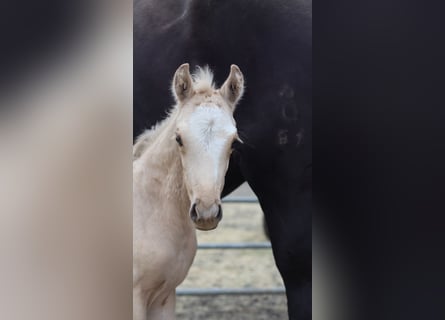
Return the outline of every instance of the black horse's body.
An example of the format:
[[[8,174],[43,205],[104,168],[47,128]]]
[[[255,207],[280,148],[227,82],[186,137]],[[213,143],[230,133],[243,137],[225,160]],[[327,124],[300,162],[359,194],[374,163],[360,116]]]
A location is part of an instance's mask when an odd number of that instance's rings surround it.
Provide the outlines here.
[[[134,11],[134,137],[163,118],[173,103],[169,89],[172,76],[179,65],[188,62],[192,66],[208,64],[215,73],[215,78],[218,86],[225,79],[231,64],[237,64],[243,72],[246,82],[246,92],[235,113],[238,130],[244,144],[238,145],[232,155],[224,189],[225,196],[246,180],[257,196],[265,216],[276,263],[285,283],[288,302],[289,319],[311,319],[312,273],[311,235],[312,163],[312,38],[311,30],[312,14],[310,1],[262,1],[250,0],[162,1],[136,0]]]

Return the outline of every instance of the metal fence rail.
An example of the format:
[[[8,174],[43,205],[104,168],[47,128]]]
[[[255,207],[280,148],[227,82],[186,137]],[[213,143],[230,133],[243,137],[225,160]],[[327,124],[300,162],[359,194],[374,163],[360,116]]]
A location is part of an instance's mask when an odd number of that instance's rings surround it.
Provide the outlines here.
[[[179,296],[197,296],[218,295],[242,295],[265,294],[285,294],[285,289],[281,287],[277,287],[275,288],[190,288],[192,289],[185,288],[176,290],[176,294]]]
[[[179,296],[204,296],[227,295],[242,295],[265,294],[285,294],[285,287],[274,287],[272,288],[178,288],[175,293]],[[237,250],[242,249],[271,249],[271,245],[270,242],[252,242],[248,243],[244,242],[232,243],[208,243],[198,244],[198,249],[210,250],[213,249],[233,249]],[[258,203],[258,199],[254,197],[228,197],[221,200],[224,203]]]
[[[244,242],[237,243],[231,242],[233,243],[210,243],[198,244],[198,249],[269,249],[272,247],[271,246],[270,242],[260,242],[242,243]]]
[[[223,198],[222,201],[224,203],[258,203],[258,199],[255,197],[226,197],[228,198]]]

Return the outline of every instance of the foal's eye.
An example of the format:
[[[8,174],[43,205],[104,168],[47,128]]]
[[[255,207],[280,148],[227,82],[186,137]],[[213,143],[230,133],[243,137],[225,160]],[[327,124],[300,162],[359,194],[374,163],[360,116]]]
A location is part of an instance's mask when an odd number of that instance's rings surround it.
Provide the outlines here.
[[[178,135],[176,135],[176,139],[175,139],[178,144],[178,145],[182,147],[183,145],[183,143],[181,137]]]

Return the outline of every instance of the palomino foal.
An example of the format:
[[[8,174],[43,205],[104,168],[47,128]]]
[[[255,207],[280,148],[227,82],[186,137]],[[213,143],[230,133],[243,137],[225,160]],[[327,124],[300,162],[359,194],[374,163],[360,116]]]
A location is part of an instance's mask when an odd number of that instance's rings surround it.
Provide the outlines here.
[[[220,89],[216,89],[213,84],[213,75],[208,68],[198,70],[196,74],[190,75],[188,64],[183,64],[177,70],[173,78],[172,89],[176,103],[168,118],[151,130],[147,131],[138,138],[133,149],[134,160],[133,167],[133,319],[170,320],[175,318],[175,289],[184,280],[196,253],[196,228],[203,230],[215,229],[222,216],[220,195],[222,190],[232,148],[232,144],[238,137],[233,114],[234,109],[243,92],[243,75],[237,66],[232,65],[229,76]]]

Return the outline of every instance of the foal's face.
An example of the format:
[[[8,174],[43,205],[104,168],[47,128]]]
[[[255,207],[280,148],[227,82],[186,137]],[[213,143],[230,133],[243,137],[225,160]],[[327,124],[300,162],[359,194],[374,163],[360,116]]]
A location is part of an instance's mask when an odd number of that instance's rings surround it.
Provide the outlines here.
[[[199,230],[210,230],[215,229],[222,217],[221,201],[220,197],[224,184],[224,179],[228,166],[233,144],[238,138],[235,122],[233,116],[234,107],[242,92],[242,75],[237,67],[232,67],[232,72],[225,84],[218,90],[206,88],[206,90],[195,90],[191,81],[185,84],[180,81],[179,94],[176,90],[176,96],[179,101],[180,112],[177,119],[176,142],[179,149],[183,168],[185,183],[191,203],[190,216]],[[192,89],[187,97],[181,101],[178,97],[184,91],[184,87]],[[185,66],[186,76],[188,72],[188,65],[182,65],[176,73],[174,83],[176,87],[178,72]],[[234,101],[232,94],[238,90]],[[231,85],[233,90],[227,89],[226,85]]]
[[[228,166],[233,142],[238,138],[234,120],[231,113],[215,105],[202,104],[193,108],[179,125],[176,134],[176,139],[181,156],[184,172],[185,182],[192,205],[190,209],[190,216],[199,229],[209,230],[215,228],[222,217],[222,213],[220,195],[224,185],[224,179]]]

